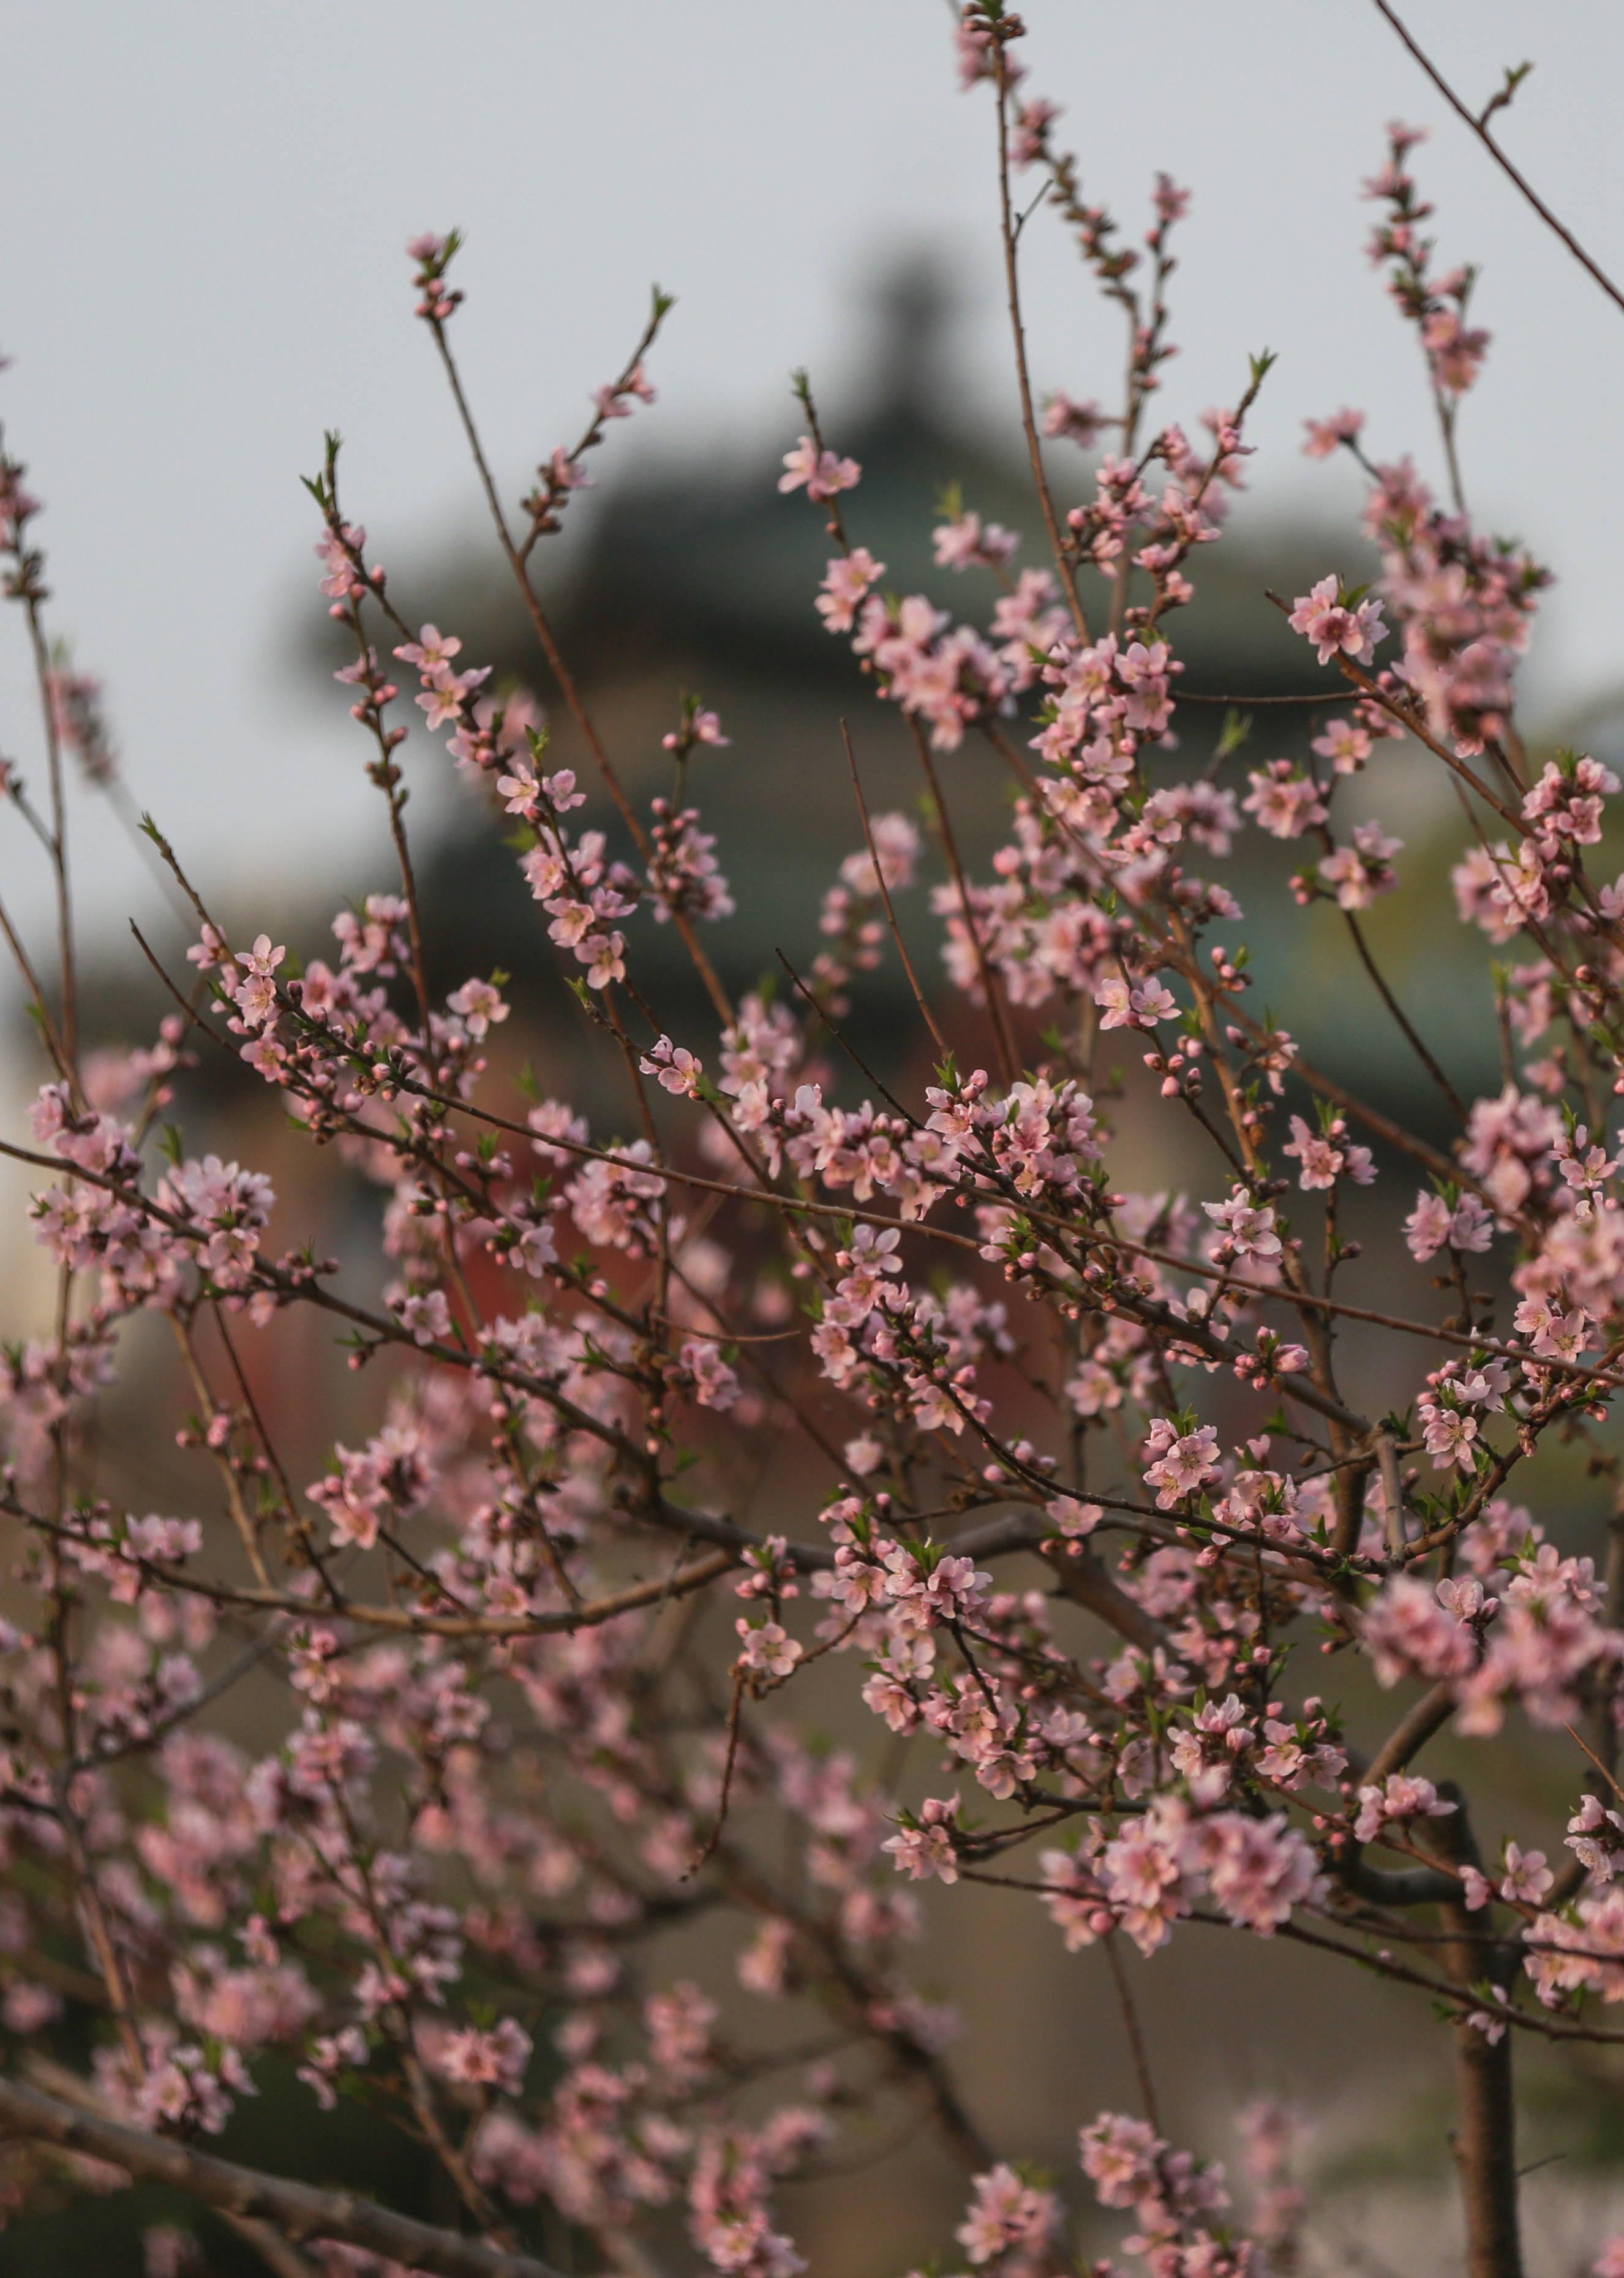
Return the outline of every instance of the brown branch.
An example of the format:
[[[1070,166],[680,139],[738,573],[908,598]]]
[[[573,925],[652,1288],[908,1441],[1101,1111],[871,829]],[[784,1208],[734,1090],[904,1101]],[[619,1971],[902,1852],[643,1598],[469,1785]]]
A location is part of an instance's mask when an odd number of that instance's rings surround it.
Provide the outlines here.
[[[877,847],[847,724],[843,718],[840,727],[869,856],[893,938],[919,1012],[944,1061],[949,1057],[949,1050],[923,993],[897,921],[890,891]]]
[[[51,819],[49,845],[56,891],[59,972],[61,988],[60,1029],[64,1053],[75,1081],[78,1065],[78,991],[73,896],[69,866],[66,807],[61,738],[51,690],[51,668],[37,594],[24,596],[47,755]]]
[[[994,1032],[1004,1084],[1007,1089],[1016,1080],[1019,1066],[1001,992],[972,904],[948,812],[931,754],[928,739],[910,715],[908,722],[917,753],[931,794],[945,853],[957,890],[961,916],[976,955],[978,971]]]
[[[735,1674],[732,1695],[726,1726],[726,1751],[716,1819],[710,1834],[679,1878],[683,1883],[691,1879],[715,1854],[722,1839],[726,1823],[740,1738],[742,1710],[746,1688],[746,1674],[742,1669]]]
[[[1486,1189],[1457,1162],[1385,1115],[1298,1055],[1291,1060],[1289,1072],[1310,1089],[1341,1108],[1395,1150],[1409,1156],[1432,1174],[1486,1196]],[[1225,1017],[1259,1040],[1265,1041],[1268,1031],[1230,998],[1225,1002]]]
[[[287,1615],[329,1617],[385,1631],[449,1638],[515,1640],[601,1625],[623,1614],[692,1593],[738,1565],[739,1553],[731,1548],[715,1554],[678,1574],[644,1581],[595,1601],[560,1609],[512,1616],[444,1613],[407,1606],[360,1603],[341,1598],[326,1601],[303,1599],[287,1594],[191,1577],[148,1560],[126,1561],[157,1581],[222,1604]],[[56,1533],[54,1525],[30,1513],[30,1524]]]
[[[1173,1652],[1164,1626],[1118,1584],[1098,1557],[1084,1548],[1076,1555],[1057,1553],[1052,1560],[1060,1594],[1092,1612],[1130,1644],[1147,1654],[1161,1647]]]
[[[1361,1775],[1362,1783],[1381,1785],[1390,1775],[1405,1770],[1428,1739],[1431,1739],[1448,1721],[1456,1705],[1454,1692],[1448,1683],[1438,1683],[1413,1707],[1396,1727]]]
[[[1100,1941],[1112,1978],[1130,2052],[1145,2117],[1155,2134],[1161,2135],[1161,2123],[1149,2059],[1137,2008],[1113,1930]]]
[[[509,2252],[407,2217],[346,2190],[331,2191],[271,2175],[83,2111],[9,2079],[0,2079],[0,2130],[109,2163],[140,2179],[162,2182],[230,2216],[264,2222],[292,2239],[333,2239],[446,2278],[561,2278],[555,2267],[523,2252]]]
[[[55,1026],[41,981],[19,936],[4,908],[0,904],[0,935],[4,936],[28,990],[33,1008],[37,1012],[42,1035],[50,1059],[77,1102],[79,1097],[77,1077]]]
[[[808,1215],[900,1229],[979,1252],[978,1240],[922,1220],[907,1221],[852,1204],[831,1204],[705,1176],[662,1163],[661,1177],[702,1192]],[[1529,1357],[1527,1349],[1484,1335],[1420,1321],[1304,1290],[1284,1291],[1259,1286],[1254,1295],[1423,1338],[1521,1360]],[[1312,1089],[1318,1090],[1363,1120],[1382,1136],[1437,1173],[1491,1199],[1484,1187],[1451,1161],[1358,1102],[1328,1077],[1294,1059],[1291,1069]],[[535,1139],[532,1127],[402,1078],[398,1088],[406,1094],[527,1140]],[[1107,1246],[1215,1282],[1234,1283],[1233,1272],[1130,1239],[1113,1230]],[[1557,1373],[1595,1380],[1602,1387],[1617,1387],[1624,1380],[1605,1369],[1551,1356],[1537,1356],[1541,1365]],[[624,1165],[624,1154],[550,1134],[546,1145],[582,1159]],[[1021,1209],[1035,1226],[1073,1232],[1070,1222],[1031,1208],[1023,1197]],[[54,1159],[0,1145],[0,1150],[47,1168],[61,1167]],[[1225,1013],[1261,1037],[1264,1029],[1231,1002]]]
[[[1357,918],[1351,909],[1343,913],[1350,936],[1367,974],[1397,1025],[1457,1116],[1465,1122],[1467,1111],[1458,1092],[1403,1009],[1376,963]]]
[[[1490,132],[1485,122],[1494,104],[1480,115],[1475,115],[1441,74],[1386,0],[1375,0],[1375,7],[1449,105],[1468,126],[1535,212],[1616,306],[1624,310],[1624,294],[1546,204]]]
[[[915,1232],[930,1239],[979,1252],[980,1242],[944,1227],[908,1220],[850,1204],[836,1204],[705,1176],[662,1162],[661,1176],[696,1190],[804,1214]],[[1492,1202],[1486,1189],[1457,1164],[1364,1104],[1330,1078],[1298,1059],[1291,1063],[1292,1072],[1311,1089],[1331,1099],[1439,1177],[1452,1178]],[[1418,1321],[1300,1289],[1285,1293],[1259,1288],[1258,1298],[1275,1296],[1296,1305],[1432,1340],[1523,1359],[1525,1349],[1481,1334]],[[400,1092],[530,1142],[535,1135],[532,1127],[403,1076],[396,1080]],[[1229,1273],[1128,1238],[1113,1230],[1108,1246],[1212,1281],[1229,1281]],[[625,1158],[614,1150],[552,1135],[547,1144],[581,1159],[618,1164]],[[1593,1380],[1605,1387],[1620,1382],[1609,1371],[1542,1355],[1542,1365],[1559,1373]],[[0,1143],[0,1152],[48,1169],[61,1169],[57,1159]],[[1034,1209],[1023,1199],[1022,1212],[1036,1225],[1071,1232],[1070,1223]],[[182,1000],[158,966],[166,987],[211,1039],[228,1052],[232,1048]],[[1230,998],[1225,1014],[1260,1038],[1264,1028]],[[1010,747],[994,733],[991,739],[1033,791],[1036,787]],[[308,1018],[304,1024],[340,1051],[350,1050],[344,1039]],[[790,978],[824,1021],[827,1016],[790,967]],[[888,1099],[892,1095],[869,1075]]]
[[[1475,1942],[1463,1896],[1458,1895],[1440,1908],[1445,1931],[1456,1934],[1444,1950],[1444,1967],[1462,1991],[1463,2003],[1454,2023],[1458,2126],[1452,2138],[1467,2228],[1466,2278],[1521,2278],[1515,2141],[1516,2116],[1511,2037],[1503,2030],[1493,2038],[1471,2021],[1478,2007],[1473,1995],[1481,1984],[1490,1996],[1484,2006],[1497,2011],[1509,2005],[1508,1987],[1515,1957],[1504,1946],[1483,1951]],[[1452,1867],[1480,1864],[1463,1798],[1451,1785],[1442,1792],[1458,1803],[1456,1813],[1436,1829],[1439,1847]]]
[[[1069,548],[1061,529],[1043,462],[1033,406],[1020,299],[1016,229],[1012,210],[1007,117],[1010,81],[1007,57],[1001,44],[996,49],[998,159],[1000,202],[1000,228],[1007,298],[1023,424],[1036,491],[1055,563],[1079,642],[1086,644],[1090,634]]]
[[[1242,709],[1263,706],[1289,706],[1325,707],[1340,700],[1337,695],[1326,692],[1294,694],[1282,693],[1250,694],[1229,694],[1179,688],[1175,698],[1175,703],[1192,702]]]
[[[826,1004],[821,1002],[808,983],[803,979],[781,947],[775,946],[775,954],[793,987],[809,1008],[815,1018],[822,1022],[862,1074],[906,1123],[917,1129],[917,1122],[859,1052],[845,1035]]]
[[[442,323],[434,318],[431,327],[500,543],[547,663],[625,826],[646,861],[650,852],[649,838],[614,767],[536,594],[526,557],[513,539]],[[686,912],[674,906],[670,909],[673,924],[719,1018],[727,1025],[733,1021],[732,1005],[700,942]]]

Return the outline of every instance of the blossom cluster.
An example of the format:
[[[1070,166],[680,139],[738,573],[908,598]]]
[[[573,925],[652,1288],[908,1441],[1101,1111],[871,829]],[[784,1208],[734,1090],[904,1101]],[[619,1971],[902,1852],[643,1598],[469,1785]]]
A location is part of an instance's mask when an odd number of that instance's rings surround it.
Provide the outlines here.
[[[967,2175],[961,2220],[938,2227],[990,2278],[1073,2268],[1081,2192],[1013,2159],[969,2117],[950,2054],[954,2018],[926,1990],[931,1908],[972,1879],[1037,1925],[1060,1954],[1151,1957],[1191,1925],[1311,1940],[1429,1998],[1471,2067],[1624,2001],[1624,1567],[1569,1540],[1546,1446],[1580,1447],[1600,1479],[1624,1349],[1624,877],[1605,878],[1618,777],[1593,754],[1532,750],[1516,724],[1516,676],[1547,575],[1519,545],[1479,531],[1459,493],[1456,420],[1487,336],[1467,320],[1471,273],[1438,274],[1405,129],[1394,127],[1373,250],[1418,333],[1452,500],[1442,507],[1409,460],[1370,456],[1357,412],[1310,422],[1308,450],[1347,450],[1381,568],[1368,591],[1336,567],[1283,601],[1310,726],[1290,749],[1236,762],[1177,652],[1205,547],[1220,544],[1268,358],[1223,409],[1152,424],[1174,352],[1169,238],[1189,195],[1161,176],[1138,244],[1084,196],[1058,110],[1022,91],[1020,20],[978,0],[961,12],[965,84],[992,90],[1011,278],[1010,180],[1040,177],[1092,276],[1128,321],[1119,413],[1058,390],[1034,409],[1015,321],[1036,505],[1050,559],[1017,568],[1023,539],[954,495],[932,531],[963,608],[896,592],[865,539],[862,468],[827,440],[805,381],[806,432],[783,455],[786,515],[812,503],[834,550],[808,600],[913,750],[926,821],[854,803],[852,845],[818,907],[793,995],[763,984],[735,1002],[704,948],[732,912],[705,771],[730,746],[696,697],[663,740],[677,776],[644,809],[630,795],[562,654],[530,570],[586,458],[653,390],[646,361],[669,302],[654,315],[583,435],[542,463],[502,549],[557,692],[556,716],[397,600],[346,513],[333,439],[311,489],[341,669],[397,874],[333,921],[330,939],[227,927],[154,830],[195,917],[153,1042],[86,1051],[75,998],[66,865],[57,859],[65,968],[42,988],[24,958],[48,1064],[32,1105],[33,1230],[55,1275],[50,1324],[0,1353],[1,1505],[17,1530],[11,1617],[0,1626],[0,2030],[78,2063],[82,2108],[179,2143],[217,2133],[280,2059],[321,2110],[352,2098],[436,2164],[456,2223],[517,2257],[532,2244],[610,2267],[673,2251],[734,2278],[803,2268],[782,2189],[859,2142],[854,2114],[923,2114]],[[591,1113],[513,1065],[533,974],[474,973],[443,989],[405,830],[407,761],[458,771],[506,841],[598,1052]],[[1079,2120],[1077,2172],[1154,2278],[1260,2278],[1293,2267],[1296,2123],[1277,2106],[1251,2116],[1243,2226],[1220,2171],[1141,2114]],[[1449,776],[1471,825],[1452,875],[1499,1021],[1498,1089],[1463,1097],[1379,967],[1363,913],[1402,892],[1401,843],[1350,787],[1378,785],[1377,746]],[[1297,867],[1281,906],[1344,930],[1449,1119],[1373,1107],[1254,1009],[1243,893],[1266,892],[1277,841]],[[280,1180],[199,1140],[189,1070],[206,1052],[367,1199],[372,1257],[323,1255]],[[119,764],[94,682],[43,644],[38,503],[0,457],[4,588],[34,635],[59,856],[65,757],[105,790]],[[372,1372],[317,1466],[293,1454],[257,1357],[320,1331]],[[120,1379],[178,1355],[188,1485],[163,1509],[100,1433]],[[1516,1724],[1571,1742],[1563,1854],[1485,1816],[1495,1747]],[[417,312],[489,480],[453,347],[455,233],[411,241]],[[914,993],[918,1049],[843,1067],[844,1021],[893,953]],[[954,754],[1005,771],[1009,827],[968,868],[952,826]],[[1467,2228],[1502,2221],[1506,2142],[1467,2143]],[[1145,1119],[1190,1135],[1178,1190],[1145,1183]],[[1345,1359],[1360,1328],[1381,1331],[1391,1389],[1378,1412]],[[1310,1652],[1368,1670],[1376,1700],[1344,1716]],[[1445,1727],[1481,1747],[1475,1779],[1414,1767]],[[715,1912],[709,1959],[675,1968],[663,1934]],[[338,2209],[325,2267],[381,2267]],[[234,1689],[270,1677],[277,1708],[254,1730]],[[757,2005],[816,2022],[783,2055]],[[667,1011],[690,959],[709,1014]],[[1044,443],[1074,447],[1070,493],[1052,489]],[[807,1681],[840,1686],[831,1744]]]

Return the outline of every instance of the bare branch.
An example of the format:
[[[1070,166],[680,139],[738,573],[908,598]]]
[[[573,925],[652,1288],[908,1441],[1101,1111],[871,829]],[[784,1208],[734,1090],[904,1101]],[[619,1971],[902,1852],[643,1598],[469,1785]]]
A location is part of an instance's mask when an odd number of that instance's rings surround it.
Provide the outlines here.
[[[1474,134],[1542,221],[1547,226],[1616,306],[1624,310],[1624,294],[1539,195],[1489,130],[1487,120],[1510,99],[1505,88],[1478,114],[1474,114],[1442,75],[1386,0],[1374,0],[1376,8],[1444,98]]]
[[[162,2182],[230,2216],[265,2222],[292,2240],[332,2239],[406,2263],[440,2278],[562,2278],[554,2267],[528,2254],[511,2252],[417,2221],[346,2190],[331,2191],[268,2175],[79,2109],[14,2081],[0,2078],[0,2131],[115,2165],[138,2179]]]

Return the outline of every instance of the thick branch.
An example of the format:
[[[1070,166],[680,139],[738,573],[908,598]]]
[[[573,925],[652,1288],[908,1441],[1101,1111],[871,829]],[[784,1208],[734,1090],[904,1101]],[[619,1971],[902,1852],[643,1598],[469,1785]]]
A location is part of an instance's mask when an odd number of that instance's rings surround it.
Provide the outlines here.
[[[1515,2111],[1511,2036],[1504,2030],[1493,2037],[1473,2021],[1474,2011],[1463,2007],[1454,2024],[1458,2114],[1452,2143],[1467,2228],[1467,2278],[1522,2278],[1515,2150]],[[1444,1928],[1452,1937],[1443,1955],[1448,1973],[1469,1997],[1475,1985],[1486,1981],[1500,2004],[1505,2003],[1512,1961],[1505,1948],[1483,1949],[1473,1937],[1473,1923],[1460,1895],[1440,1908]],[[1458,1805],[1453,1816],[1436,1823],[1436,1835],[1452,1865],[1480,1865],[1463,1795],[1451,1782],[1441,1792]]]
[[[348,2191],[330,2191],[262,2173],[80,2110],[10,2080],[0,2079],[0,2130],[110,2163],[141,2179],[160,2181],[230,2216],[264,2221],[292,2239],[333,2239],[447,2278],[562,2278],[554,2267],[525,2254],[509,2252],[406,2217]]]
[[[1363,1781],[1380,1785],[1390,1775],[1404,1770],[1426,1742],[1447,1723],[1455,1705],[1455,1694],[1450,1685],[1441,1681],[1411,1708],[1364,1770]]]
[[[1060,1593],[1090,1611],[1132,1645],[1147,1653],[1168,1645],[1166,1630],[1149,1612],[1121,1587],[1098,1557],[1085,1548],[1076,1555],[1058,1554],[1052,1560]]]
[[[1515,2158],[1515,2116],[1510,2036],[1493,2041],[1465,2018],[1455,2024],[1458,2123],[1452,2144],[1466,2213],[1467,2236],[1467,2278],[1521,2278]]]
[[[1385,1907],[1401,1907],[1459,1900],[1460,1886],[1457,1878],[1440,1869],[1386,1869],[1374,1867],[1361,1858],[1349,1862],[1343,1872],[1345,1886],[1360,1898]]]

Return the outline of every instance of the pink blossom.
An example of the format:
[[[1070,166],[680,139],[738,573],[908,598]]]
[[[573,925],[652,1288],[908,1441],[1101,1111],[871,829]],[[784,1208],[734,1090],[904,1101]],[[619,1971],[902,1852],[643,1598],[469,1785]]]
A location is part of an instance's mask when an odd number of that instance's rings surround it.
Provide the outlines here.
[[[1261,827],[1278,838],[1293,838],[1325,822],[1328,812],[1317,784],[1284,761],[1271,763],[1268,769],[1250,772],[1251,791],[1242,803],[1244,808],[1256,816]]]
[[[698,1098],[703,1064],[693,1053],[663,1036],[639,1061],[640,1073],[655,1077],[661,1087],[672,1094]]]
[[[1401,1824],[1413,1819],[1446,1816],[1459,1809],[1455,1803],[1440,1798],[1431,1781],[1407,1774],[1393,1774],[1380,1785],[1364,1785],[1358,1790],[1360,1810],[1353,1832],[1360,1842],[1375,1841],[1388,1824]]]
[[[1538,1906],[1551,1888],[1555,1879],[1546,1864],[1545,1854],[1538,1850],[1525,1852],[1514,1842],[1507,1842],[1505,1854],[1505,1871],[1499,1885],[1501,1896],[1508,1901]]]
[[[1332,573],[1314,585],[1308,595],[1298,597],[1288,620],[1291,628],[1315,645],[1317,661],[1322,665],[1343,654],[1363,666],[1372,662],[1375,646],[1385,635],[1381,602],[1367,599],[1349,607],[1342,603],[1340,581]]]
[[[854,623],[859,605],[885,572],[885,564],[876,560],[866,547],[860,547],[830,562],[816,605],[830,633],[849,632]]]
[[[1017,548],[1018,537],[996,524],[983,524],[980,516],[969,510],[936,527],[932,536],[937,565],[961,570],[972,565],[996,566],[1007,562]]]
[[[1323,458],[1332,455],[1340,445],[1356,443],[1365,424],[1364,412],[1344,409],[1319,422],[1312,419],[1304,423],[1307,431],[1307,440],[1303,446],[1304,455],[1314,458]]]
[[[1094,990],[1094,1002],[1102,1008],[1101,1028],[1150,1026],[1176,1016],[1177,1003],[1163,984],[1152,979],[1133,984],[1122,974],[1104,977]]]
[[[977,2267],[1010,2255],[1023,2259],[1043,2252],[1059,2225],[1061,2208],[1056,2193],[1023,2182],[1012,2167],[1002,2163],[975,2178],[972,2198],[964,2221],[954,2235],[971,2264]]]
[[[1255,1205],[1246,1189],[1237,1186],[1225,1204],[1203,1204],[1205,1212],[1222,1230],[1223,1237],[1217,1253],[1226,1263],[1229,1257],[1269,1259],[1279,1256],[1283,1246],[1276,1229],[1273,1207]]]
[[[1046,437],[1071,440],[1085,449],[1092,448],[1107,422],[1095,400],[1076,401],[1063,391],[1057,390],[1046,400],[1043,417],[1043,432]]]
[[[1355,911],[1368,906],[1377,895],[1391,890],[1398,881],[1390,866],[1390,857],[1400,850],[1404,842],[1383,833],[1378,824],[1364,823],[1355,826],[1352,845],[1341,846],[1318,864],[1318,875],[1323,884],[1331,888],[1340,908]]]
[[[690,1340],[684,1343],[679,1357],[682,1367],[693,1384],[693,1395],[701,1406],[724,1410],[735,1406],[741,1394],[738,1375],[711,1341]]]
[[[435,2050],[434,2067],[447,2080],[471,2084],[490,2086],[511,2095],[518,2094],[533,2045],[528,2033],[512,2019],[505,2019],[490,2030],[470,2028],[447,2034]]]
[[[838,493],[855,487],[862,477],[858,462],[825,449],[821,452],[810,438],[803,436],[793,450],[784,455],[785,474],[779,478],[778,489],[785,493],[804,485],[810,499],[820,502],[835,496]]]
[[[892,1854],[896,1869],[915,1880],[935,1877],[950,1885],[958,1879],[959,1867],[953,1837],[958,1812],[957,1797],[950,1799],[928,1799],[921,1807],[916,1822],[904,1823],[898,1834],[886,1839],[880,1847]]]
[[[449,996],[447,1001],[450,1010],[464,1021],[470,1034],[476,1038],[483,1038],[492,1027],[508,1019],[510,1009],[493,983],[475,979],[464,983]]]
[[[777,1621],[769,1620],[753,1624],[742,1616],[734,1624],[743,1645],[736,1666],[752,1675],[780,1681],[791,1674],[802,1655],[802,1648]]]
[[[1145,1483],[1156,1491],[1158,1508],[1168,1510],[1217,1479],[1217,1435],[1214,1427],[1204,1426],[1183,1434],[1166,1418],[1154,1419],[1143,1451],[1151,1460],[1143,1466]]]

